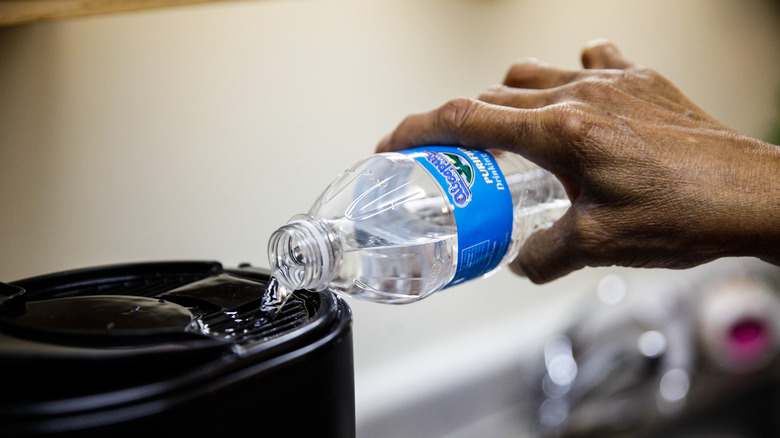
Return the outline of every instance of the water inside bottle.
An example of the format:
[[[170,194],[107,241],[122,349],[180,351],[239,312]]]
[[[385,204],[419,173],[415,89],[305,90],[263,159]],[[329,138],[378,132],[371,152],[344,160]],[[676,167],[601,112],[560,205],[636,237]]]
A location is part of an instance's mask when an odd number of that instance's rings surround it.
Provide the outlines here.
[[[514,257],[527,236],[536,231],[550,226],[570,205],[564,189],[552,175],[517,155],[505,153],[497,163],[504,176],[511,200],[511,210],[504,201],[499,213],[514,216],[512,223],[497,227],[489,204],[484,205],[484,211],[471,209],[460,225],[456,225],[455,206],[447,196],[447,187],[437,180],[425,165],[406,154],[379,154],[365,158],[338,176],[316,201],[308,213],[296,216],[272,235],[269,244],[269,258],[277,278],[297,289],[326,290],[369,301],[399,304],[416,301],[446,287],[476,276],[489,274]],[[274,279],[268,286],[266,307],[273,309],[291,292],[277,289],[283,285]],[[459,268],[464,275],[456,279]],[[474,175],[475,169],[470,168],[468,175]]]

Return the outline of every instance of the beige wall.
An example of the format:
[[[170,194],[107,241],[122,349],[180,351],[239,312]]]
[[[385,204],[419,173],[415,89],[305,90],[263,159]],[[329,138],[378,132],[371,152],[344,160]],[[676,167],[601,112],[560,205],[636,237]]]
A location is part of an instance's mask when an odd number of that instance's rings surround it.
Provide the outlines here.
[[[775,117],[780,64],[780,34],[778,12],[769,1],[687,0],[637,1],[492,0],[276,1],[236,2],[77,19],[0,29],[0,280],[6,281],[57,270],[125,261],[172,259],[217,259],[230,266],[243,261],[266,267],[266,237],[291,215],[304,211],[336,173],[373,149],[374,143],[408,113],[432,108],[457,95],[473,96],[500,79],[511,62],[530,55],[567,67],[577,67],[581,45],[593,38],[606,37],[616,40],[630,58],[660,70],[717,119],[751,135],[764,136]],[[350,301],[355,315],[356,364],[359,372],[384,360],[501,319],[520,315],[537,303],[591,287],[605,270],[587,270],[541,288],[505,273],[451,290],[412,306],[393,307]]]

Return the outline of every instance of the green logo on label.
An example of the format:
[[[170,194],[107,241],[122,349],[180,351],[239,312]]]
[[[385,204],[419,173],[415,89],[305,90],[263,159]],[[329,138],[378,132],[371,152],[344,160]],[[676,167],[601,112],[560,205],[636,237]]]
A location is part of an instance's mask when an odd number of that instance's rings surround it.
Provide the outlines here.
[[[466,169],[472,181],[467,180],[467,175],[463,174],[464,167],[458,154],[444,153],[440,153],[429,150],[425,150],[425,158],[444,179],[449,187],[448,191],[452,197],[454,204],[458,207],[465,207],[471,199],[472,194],[470,188],[473,181],[473,172],[469,167]]]
[[[455,153],[446,152],[441,154],[445,156],[446,158],[452,165],[458,173],[468,185],[469,187],[473,184],[474,178],[474,172],[469,161],[460,155]]]

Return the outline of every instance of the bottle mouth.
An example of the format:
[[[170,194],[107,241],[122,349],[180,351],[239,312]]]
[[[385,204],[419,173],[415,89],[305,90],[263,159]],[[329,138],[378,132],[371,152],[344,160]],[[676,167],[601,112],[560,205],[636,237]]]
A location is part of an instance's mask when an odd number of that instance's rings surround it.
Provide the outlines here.
[[[268,254],[274,277],[282,284],[291,290],[305,289],[314,290],[324,290],[332,276],[334,269],[335,252],[333,248],[334,241],[329,236],[321,221],[309,215],[299,215],[292,218],[289,223],[281,227],[270,236],[268,247]]]

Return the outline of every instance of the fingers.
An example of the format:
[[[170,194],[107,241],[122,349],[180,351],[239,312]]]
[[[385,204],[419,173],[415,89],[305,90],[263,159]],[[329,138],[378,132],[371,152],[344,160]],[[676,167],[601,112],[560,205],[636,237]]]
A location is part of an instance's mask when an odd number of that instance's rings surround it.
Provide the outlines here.
[[[562,86],[592,75],[594,72],[564,69],[556,67],[533,58],[528,58],[511,66],[504,79],[503,85],[514,88],[540,90],[553,88]],[[584,48],[581,57],[582,63],[586,70],[609,69],[627,69],[633,67],[633,63],[625,59],[615,44],[608,40],[600,39],[589,42]]]
[[[558,88],[567,84],[577,79],[579,72],[560,69],[544,63],[535,59],[527,59],[512,66],[506,75],[503,84],[490,87],[478,97],[479,100],[496,105],[525,109],[540,108],[555,103]]]
[[[496,85],[489,88],[484,92],[478,96],[478,100],[492,104],[509,107],[530,109],[535,108],[540,108],[555,103],[557,99],[557,92],[551,90],[533,89],[522,89],[514,88],[504,85]]]
[[[468,145],[475,148],[484,148],[507,149],[496,146],[500,144],[513,144],[514,138],[509,126],[516,126],[524,121],[509,120],[508,114],[511,110],[468,98],[457,98],[432,111],[407,116],[390,135],[381,141],[377,148],[377,152],[386,152],[426,145],[445,145],[449,144]]]
[[[472,99],[457,98],[435,110],[406,117],[393,132],[378,144],[377,152],[395,151],[423,145],[465,145],[478,149],[495,149],[511,151],[523,154],[533,160],[555,149],[550,145],[560,144],[560,138],[566,128],[555,127],[562,119],[554,113],[555,106],[549,106],[542,110],[509,108]],[[522,144],[522,150],[517,146]]]
[[[583,66],[587,69],[619,69],[624,70],[633,67],[633,64],[625,59],[615,44],[610,41],[601,39],[592,41],[587,44],[582,53],[581,58]]]
[[[586,70],[570,70],[558,68],[535,59],[530,58],[513,65],[509,70],[502,85],[497,85],[489,88],[479,96],[479,100],[494,104],[519,108],[538,108],[579,97],[576,93],[593,87],[588,86],[580,88],[576,86],[591,79],[598,80],[602,79],[609,80],[617,73],[603,70],[627,69],[634,66],[623,57],[613,42],[605,40],[596,40],[589,43],[583,51],[582,60]]]
[[[453,100],[436,110],[407,117],[395,130],[377,145],[376,152],[395,151],[428,144],[458,144],[478,148],[507,150],[519,153],[548,169],[552,158],[561,151],[555,151],[555,146],[586,135],[587,128],[591,122],[582,110],[590,108],[590,102],[601,102],[608,98],[603,93],[614,92],[613,88],[593,86],[598,81],[608,81],[616,75],[615,69],[629,68],[633,65],[625,60],[613,43],[599,39],[587,45],[581,56],[586,70],[569,70],[557,68],[534,59],[528,59],[513,66],[506,75],[504,84],[490,88],[476,100],[462,98]],[[548,146],[550,150],[543,151],[543,146]]]
[[[561,69],[533,58],[529,58],[513,65],[506,74],[503,85],[514,88],[533,89],[547,89],[557,87],[571,82],[577,79],[580,75],[580,71]]]

